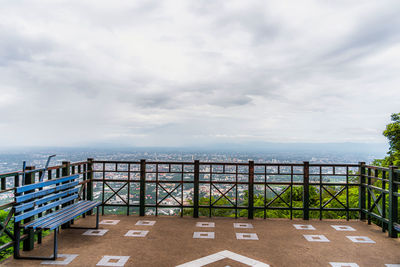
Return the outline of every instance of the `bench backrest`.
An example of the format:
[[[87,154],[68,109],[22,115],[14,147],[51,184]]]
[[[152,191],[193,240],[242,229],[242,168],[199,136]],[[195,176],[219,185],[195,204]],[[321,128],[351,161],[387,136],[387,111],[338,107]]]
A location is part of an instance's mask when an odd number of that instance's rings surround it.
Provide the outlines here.
[[[77,189],[79,175],[73,175],[60,178],[22,186],[15,188],[15,203],[14,207],[15,211],[15,222],[18,222],[24,219],[28,218],[70,202],[73,202],[78,196],[79,187]]]

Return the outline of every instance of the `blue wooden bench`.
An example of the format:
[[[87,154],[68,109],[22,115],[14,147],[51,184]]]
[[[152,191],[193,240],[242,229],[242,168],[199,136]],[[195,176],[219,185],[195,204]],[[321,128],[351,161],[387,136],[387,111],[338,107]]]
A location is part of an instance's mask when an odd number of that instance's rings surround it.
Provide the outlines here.
[[[57,260],[57,234],[61,225],[67,224],[77,217],[97,207],[96,220],[96,229],[98,229],[99,219],[99,210],[100,202],[83,200],[77,201],[79,196],[78,179],[80,175],[74,175],[23,186],[15,188],[15,204],[13,208],[15,212],[14,231],[15,240],[14,247],[14,258],[19,259]],[[52,257],[46,257],[20,256],[20,229],[45,230],[54,230],[54,248]],[[34,217],[34,219],[28,222],[22,221]],[[85,227],[70,227],[81,229]]]

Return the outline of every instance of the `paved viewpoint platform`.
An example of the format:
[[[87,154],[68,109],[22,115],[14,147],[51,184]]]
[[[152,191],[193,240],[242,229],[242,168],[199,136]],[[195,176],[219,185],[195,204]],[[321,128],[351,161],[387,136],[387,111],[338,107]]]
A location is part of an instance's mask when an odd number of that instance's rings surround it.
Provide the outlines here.
[[[178,266],[182,267],[195,266],[319,266],[352,267],[356,266],[375,267],[381,266],[400,267],[400,240],[389,238],[378,227],[357,221],[316,220],[258,219],[206,218],[152,217],[122,216],[100,216],[100,230],[65,229],[60,231],[59,248],[60,258],[55,262],[8,259],[0,264],[7,266],[45,266],[51,264],[70,266]],[[35,245],[35,250],[24,254],[50,256],[52,249],[53,235],[48,235],[41,245]],[[91,216],[75,222],[75,226],[93,226],[95,218]]]

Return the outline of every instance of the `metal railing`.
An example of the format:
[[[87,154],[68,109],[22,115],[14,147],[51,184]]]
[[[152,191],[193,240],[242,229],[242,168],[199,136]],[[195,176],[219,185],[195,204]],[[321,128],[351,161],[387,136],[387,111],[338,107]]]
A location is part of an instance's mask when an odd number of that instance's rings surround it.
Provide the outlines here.
[[[208,216],[212,216],[214,210],[221,209],[230,209],[234,217],[240,216],[240,211],[245,210],[248,218],[254,218],[254,212],[262,211],[264,219],[268,217],[267,211],[272,210],[288,211],[288,217],[292,218],[295,211],[302,212],[302,219],[308,219],[311,212],[318,212],[318,218],[322,219],[324,213],[329,211],[342,212],[346,219],[350,219],[350,212],[360,212],[358,205],[351,207],[349,199],[349,188],[359,188],[360,164],[310,164],[306,162],[301,164],[281,163],[255,163],[251,160],[247,163],[191,162],[150,162],[142,160],[140,161],[93,161],[93,179],[94,187],[98,193],[96,198],[103,203],[103,214],[106,207],[125,207],[128,216],[131,212],[131,208],[139,208],[139,215],[143,216],[148,212],[158,215],[161,208],[178,209],[181,216],[187,211],[195,217],[199,217],[199,211],[208,211]],[[300,191],[302,197],[301,206],[293,205],[295,196]],[[310,188],[313,194],[318,194],[318,203],[310,202]],[[254,200],[262,198],[262,203]],[[220,200],[225,200],[222,206]],[[138,194],[132,196],[131,192]]]
[[[400,182],[399,181],[400,171],[394,167],[386,168],[374,166],[370,166],[362,164],[360,172],[361,173],[360,180],[361,178],[360,199],[361,219],[366,219],[370,225],[373,219],[380,223],[383,232],[388,230],[390,237],[397,237],[397,234],[400,230],[400,226],[398,220],[398,206],[399,194],[398,190]]]
[[[109,212],[129,215],[136,213],[141,216],[148,214],[160,214],[189,215],[196,218],[200,216],[215,216],[246,217],[250,219],[257,217],[267,218],[272,217],[302,218],[306,220],[313,218],[322,219],[327,218],[360,219],[381,224],[383,232],[388,230],[390,236],[395,238],[400,230],[398,218],[399,181],[400,171],[393,167],[387,168],[365,165],[365,163],[353,164],[312,164],[308,162],[298,163],[260,163],[252,161],[243,163],[229,162],[201,162],[197,160],[190,162],[126,161],[94,160],[90,158],[86,161],[73,163],[65,162],[61,165],[47,168],[45,180],[80,173],[80,199],[97,200],[102,202],[102,214]],[[0,252],[13,247],[14,235],[10,226],[13,216],[13,201],[0,205],[0,209],[8,212],[4,221],[0,223],[0,235],[6,235],[10,241],[0,246]],[[11,198],[15,188],[22,183],[22,172],[0,174],[1,194],[9,194]],[[42,232],[26,231],[22,237],[25,251],[33,249],[35,233],[39,244],[42,240]],[[30,166],[25,173],[25,184],[37,182],[44,170]]]

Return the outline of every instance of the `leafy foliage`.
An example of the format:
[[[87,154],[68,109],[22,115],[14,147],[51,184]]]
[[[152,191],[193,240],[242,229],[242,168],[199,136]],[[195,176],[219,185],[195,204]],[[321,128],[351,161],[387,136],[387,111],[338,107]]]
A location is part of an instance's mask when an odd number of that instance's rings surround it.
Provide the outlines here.
[[[12,248],[9,248],[5,250],[0,252],[0,261],[5,258],[9,257],[12,253]],[[4,234],[0,236],[0,246],[1,246],[12,241],[7,235],[3,233]],[[8,211],[4,210],[0,210],[0,222],[4,222],[5,221],[8,214]],[[12,229],[13,227],[13,221],[11,220],[8,225],[7,228],[8,229]]]
[[[13,251],[13,247],[11,247],[5,250],[1,251],[0,252],[0,262],[6,258],[7,258],[12,255]],[[8,243],[12,241],[12,239],[8,237],[4,232],[0,237],[0,246],[1,246]],[[9,212],[9,210],[0,210],[0,222],[3,223],[6,219],[7,216]],[[13,233],[13,228],[14,226],[13,219],[8,223],[7,228],[9,230]],[[43,237],[47,236],[50,232],[51,231],[45,230],[47,231],[42,231],[42,235]],[[36,242],[38,238],[37,235],[35,235],[35,240]],[[21,250],[23,245],[21,241],[20,247],[21,245]]]
[[[254,207],[264,207],[265,203],[269,203],[273,201],[270,207],[285,207],[289,208],[288,204],[292,203],[292,207],[299,208],[303,207],[303,186],[293,186],[292,190],[288,190],[280,196],[282,198],[270,198],[264,199],[264,196],[260,195],[254,195]],[[340,190],[334,187],[326,188],[332,193],[330,194],[324,190],[321,195],[322,199],[320,203],[319,192],[319,188],[310,185],[309,192],[310,207],[319,208],[321,202],[322,205],[331,199],[331,194],[334,195]],[[266,218],[290,218],[290,210],[270,209],[265,211],[262,209],[256,209],[254,213],[254,217],[264,218],[264,214]],[[235,208],[223,208],[225,209],[213,208],[211,210],[211,216],[235,217]],[[354,208],[358,207],[359,195],[359,190],[357,186],[353,188],[349,188],[349,207]],[[346,219],[347,216],[346,211],[323,211],[323,218],[328,219]],[[344,208],[337,200],[333,200],[326,205],[326,208]],[[230,207],[231,205],[228,200],[222,198],[215,203],[215,206],[219,206]],[[199,216],[210,216],[210,208],[199,208]],[[347,204],[345,190],[337,196],[338,200],[345,205]],[[302,210],[292,210],[292,218],[302,218],[303,214]],[[199,205],[209,205],[210,201],[209,197],[203,197],[199,199]],[[248,213],[247,209],[238,209],[238,217],[247,217]],[[240,206],[248,207],[248,192],[245,190],[244,199]],[[319,211],[310,211],[310,218],[319,219]],[[349,217],[351,219],[358,219],[358,212],[350,212]],[[193,215],[193,209],[185,209],[183,215]],[[216,200],[215,196],[211,196],[211,204]]]
[[[395,113],[391,115],[391,121],[393,122],[388,124],[382,134],[388,139],[390,147],[386,157],[384,159],[380,159],[374,160],[372,164],[378,166],[388,167],[392,165],[393,166],[400,166],[400,113]]]

